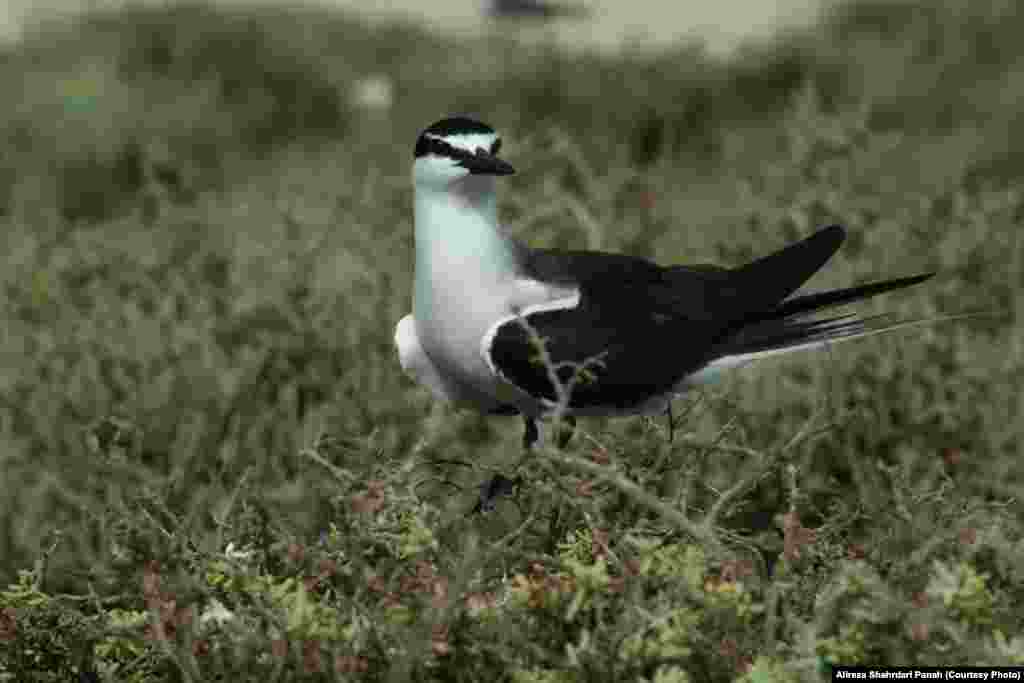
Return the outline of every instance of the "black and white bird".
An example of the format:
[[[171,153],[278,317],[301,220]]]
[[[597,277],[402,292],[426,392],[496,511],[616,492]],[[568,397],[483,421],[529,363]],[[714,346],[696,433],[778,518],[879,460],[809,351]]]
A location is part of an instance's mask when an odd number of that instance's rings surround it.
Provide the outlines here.
[[[835,290],[794,296],[795,291],[827,262],[844,242],[845,230],[835,224],[783,249],[738,268],[710,266],[661,266],[638,257],[594,251],[565,251],[529,248],[505,232],[497,217],[496,178],[515,172],[499,155],[501,140],[491,127],[463,116],[440,120],[423,131],[416,142],[413,168],[416,255],[412,312],[396,325],[395,340],[403,370],[443,400],[487,414],[522,415],[526,425],[525,446],[531,446],[539,438],[536,421],[558,409],[564,416],[662,414],[674,397],[714,379],[722,372],[773,355],[811,349],[888,330],[903,324],[886,316],[811,317],[819,311],[926,281],[931,273]],[[553,366],[538,362],[538,336]]]

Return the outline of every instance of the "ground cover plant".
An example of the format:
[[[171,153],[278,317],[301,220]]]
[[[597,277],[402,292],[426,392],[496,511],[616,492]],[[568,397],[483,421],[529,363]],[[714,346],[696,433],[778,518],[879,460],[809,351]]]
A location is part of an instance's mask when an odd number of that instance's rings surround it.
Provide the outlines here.
[[[1021,291],[1024,283],[1022,116],[1024,10],[1011,2],[860,2],[842,5],[815,28],[719,61],[694,48],[607,57],[487,39],[452,42],[407,26],[369,26],[324,11],[180,6],[88,14],[75,23],[42,26],[0,55],[0,80],[12,94],[0,101],[0,238],[3,242],[0,402],[0,680],[771,681],[821,680],[835,663],[1024,664],[1024,590]],[[519,421],[451,412],[402,377],[392,345],[393,325],[409,310],[412,267],[409,167],[414,136],[429,122],[458,111],[495,124],[517,169],[501,196],[504,220],[531,244],[611,249],[670,262],[739,264],[836,221],[850,227],[850,241],[810,286],[823,289],[935,269],[933,282],[865,305],[914,317],[987,311],[995,314],[930,325],[752,368],[676,405],[673,419],[584,420],[568,450],[549,447],[521,461]],[[480,484],[497,471],[523,476],[521,489],[485,515],[470,515]],[[396,100],[390,110],[366,110],[348,96],[373,73],[393,80]]]

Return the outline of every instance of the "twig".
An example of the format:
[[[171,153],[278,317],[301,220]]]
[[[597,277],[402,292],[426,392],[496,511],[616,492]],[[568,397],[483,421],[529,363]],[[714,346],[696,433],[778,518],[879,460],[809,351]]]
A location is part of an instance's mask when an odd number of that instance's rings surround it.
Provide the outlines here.
[[[713,546],[719,546],[720,542],[711,529],[704,524],[695,524],[677,510],[663,503],[636,484],[617,472],[612,467],[599,465],[580,458],[562,453],[549,448],[546,453],[547,457],[563,466],[582,472],[605,481],[633,500],[656,513],[685,533]]]

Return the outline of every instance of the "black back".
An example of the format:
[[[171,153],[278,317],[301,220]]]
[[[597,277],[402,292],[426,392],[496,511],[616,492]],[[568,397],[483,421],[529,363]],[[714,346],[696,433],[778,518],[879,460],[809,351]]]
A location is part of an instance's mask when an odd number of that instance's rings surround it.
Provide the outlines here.
[[[841,226],[830,226],[799,242],[738,269],[697,266],[664,267],[636,257],[598,252],[534,250],[518,246],[520,265],[524,275],[543,281],[580,287],[580,304],[575,308],[533,313],[524,318],[543,340],[554,363],[579,365],[597,359],[588,368],[587,379],[579,381],[572,390],[570,407],[578,409],[601,406],[628,409],[672,389],[681,379],[720,355],[720,348],[749,321],[763,320],[832,257],[846,236]],[[505,378],[532,395],[555,400],[555,392],[545,368],[538,363],[527,331],[517,319],[498,328],[490,348],[491,360]],[[567,365],[558,371],[563,382],[573,376],[573,369]]]

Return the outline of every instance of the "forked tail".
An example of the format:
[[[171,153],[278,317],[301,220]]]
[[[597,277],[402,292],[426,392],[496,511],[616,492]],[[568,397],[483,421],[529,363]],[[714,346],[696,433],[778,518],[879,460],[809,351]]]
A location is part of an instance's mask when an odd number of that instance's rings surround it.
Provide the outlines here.
[[[830,308],[865,299],[887,292],[917,284],[929,279],[933,273],[914,276],[842,289],[797,296],[784,301],[771,311],[747,318],[738,331],[728,338],[716,351],[717,358],[698,374],[716,374],[719,370],[740,366],[759,359],[781,354],[824,347],[833,343],[865,337],[905,327],[966,316],[903,319],[893,314],[862,316],[854,314],[821,318],[809,318],[814,314]]]

